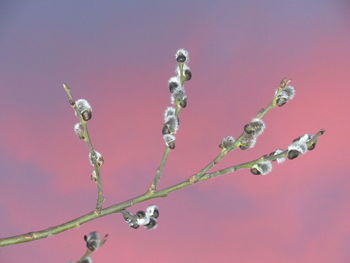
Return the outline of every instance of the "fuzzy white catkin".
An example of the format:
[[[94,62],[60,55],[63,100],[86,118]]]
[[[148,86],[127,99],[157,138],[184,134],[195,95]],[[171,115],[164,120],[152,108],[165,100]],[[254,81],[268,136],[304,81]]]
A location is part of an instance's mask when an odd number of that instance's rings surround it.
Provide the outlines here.
[[[81,262],[82,263],[93,263],[92,259],[89,257],[84,258]]]
[[[276,159],[277,163],[282,163],[287,159],[283,157],[282,158],[278,158]],[[279,149],[277,149],[274,153],[274,155],[277,155],[283,152],[283,150]]]
[[[260,173],[260,175],[265,175],[271,172],[272,170],[272,165],[271,161],[263,161],[261,162],[260,162],[252,166],[254,167],[251,168],[256,168]]]
[[[82,125],[79,121],[79,123],[76,123],[74,126],[74,131],[77,136],[81,139],[84,139],[84,130]]]
[[[175,77],[171,77],[168,81],[168,85],[172,84],[174,87],[175,88],[181,86],[181,84],[180,80],[178,76],[173,76]]]
[[[83,99],[78,99],[75,103],[77,108],[80,113],[80,114],[85,111],[88,110],[86,111],[91,111],[92,113],[92,109],[90,105],[87,100]]]
[[[299,141],[302,142],[306,143],[310,140],[312,139],[313,135],[309,134],[304,134],[304,135],[300,137]]]
[[[137,218],[137,224],[141,226],[143,226],[149,223],[150,221],[150,217],[146,216],[142,218]]]
[[[281,98],[282,100],[282,98],[288,101],[289,100],[289,96],[287,92],[283,90],[278,96],[278,98]]]
[[[164,113],[164,122],[167,122],[169,117],[174,116],[175,116],[176,112],[176,109],[173,107],[167,107],[167,108]]]
[[[287,85],[289,86],[286,86],[283,90],[287,93],[288,97],[289,100],[293,99],[295,96],[295,88],[293,86]]]
[[[253,133],[257,136],[261,135],[266,127],[265,123],[262,119],[256,118],[255,118],[251,120],[250,125],[252,125],[252,127],[254,127],[255,132]]]
[[[244,148],[246,149],[253,148],[255,145],[257,141],[256,137],[251,135],[247,135],[245,136],[241,139],[241,143]]]
[[[308,151],[306,143],[304,141],[300,141],[300,140],[295,142],[290,145],[289,144],[288,151],[290,151],[295,150],[302,154],[304,154]]]
[[[158,226],[157,220],[155,218],[151,217],[150,220],[151,221],[147,224],[143,226],[148,230],[153,230],[157,228]]]
[[[95,151],[96,162],[98,166],[102,166],[104,162],[104,158],[103,157],[99,152]],[[93,156],[90,152],[89,155],[89,160],[91,165],[94,166],[94,163]]]
[[[179,127],[178,120],[176,116],[170,116],[169,118],[168,116],[168,120],[165,123],[165,124],[168,128],[170,132],[170,133],[175,134],[177,131]]]
[[[178,50],[177,51],[175,55],[175,59],[176,58],[180,55],[182,54],[183,55],[186,57],[186,62],[189,62],[189,55],[188,51],[182,48]]]
[[[226,149],[230,147],[234,144],[235,140],[234,137],[230,136],[228,136],[224,138],[221,143],[221,147],[225,148]]]
[[[290,99],[290,100],[294,98],[295,96],[295,88],[293,86],[289,85],[282,89],[281,95],[282,93],[284,94],[283,97],[287,98],[285,99]],[[280,92],[279,88],[278,90],[277,88],[275,91],[275,96]]]
[[[170,146],[170,143],[174,142],[176,138],[175,137],[174,135],[170,134],[165,134],[163,137],[166,145],[169,146]]]
[[[158,208],[156,205],[152,205],[148,207],[147,206],[146,213],[145,211],[147,217],[150,217],[154,215],[154,211],[159,209]]]
[[[101,242],[99,233],[95,231],[90,233],[85,237],[86,244],[88,248],[90,251],[94,251],[98,248],[100,247],[100,242]]]
[[[97,181],[97,177],[96,172],[94,169],[91,174],[91,180],[95,182]]]
[[[94,231],[95,232],[91,232],[87,235],[86,239],[88,240],[86,240],[87,242],[93,240],[100,240],[100,236],[98,232]]]
[[[172,94],[171,95],[171,103],[174,104],[175,104],[182,101],[186,98],[187,98],[185,90],[185,87],[182,86],[175,88]]]

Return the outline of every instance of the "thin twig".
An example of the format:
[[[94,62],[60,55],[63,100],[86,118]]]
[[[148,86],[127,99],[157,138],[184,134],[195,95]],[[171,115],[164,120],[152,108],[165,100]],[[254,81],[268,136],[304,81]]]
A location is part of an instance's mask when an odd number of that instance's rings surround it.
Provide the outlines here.
[[[231,173],[237,170],[244,168],[250,168],[255,164],[262,161],[274,161],[280,158],[286,158],[288,153],[288,150],[284,150],[279,154],[268,156],[270,155],[264,155],[261,157],[255,160],[237,165],[228,167],[214,172],[209,174],[205,174],[201,179],[200,181],[210,179],[219,175]],[[320,130],[311,140],[307,142],[307,145],[310,145],[315,142],[320,135],[324,134],[325,130]]]
[[[156,171],[156,174],[151,185],[148,190],[148,193],[152,193],[156,190],[160,180],[161,175],[165,167],[168,156],[171,151],[172,150],[168,147],[166,147],[163,154],[160,164]],[[175,113],[176,117],[178,117],[181,110],[182,109],[181,106],[177,105]]]
[[[148,193],[153,193],[157,188],[158,184],[160,180],[161,175],[163,171],[169,154],[171,150],[169,147],[166,147],[164,152],[159,166],[156,171],[156,174],[151,185],[148,190]]]
[[[155,192],[157,188],[162,174],[166,164],[168,156],[170,153],[171,149],[167,146],[166,147],[163,154],[161,159],[160,164],[156,171],[156,174],[151,184],[146,193],[149,194],[151,194]],[[185,81],[185,77],[183,73],[183,63],[179,63],[180,75],[180,83],[182,87]],[[175,114],[176,117],[178,118],[182,108],[179,104],[177,104]]]
[[[270,156],[265,155],[255,160],[229,167],[210,173],[205,174],[197,181],[191,180],[192,176],[188,179],[172,186],[151,193],[147,193],[108,207],[101,210],[99,214],[98,214],[93,211],[70,221],[59,225],[48,228],[43,230],[0,239],[0,247],[22,243],[44,238],[78,227],[85,223],[110,214],[120,212],[129,207],[142,202],[152,199],[166,196],[172,192],[181,189],[198,182],[208,180],[220,175],[231,173],[239,169],[252,167],[255,164],[263,160],[268,160],[272,161],[287,155],[287,150],[286,150],[279,154]],[[307,144],[310,145],[317,140],[318,137],[324,134],[324,130],[320,130]]]
[[[97,187],[98,193],[98,197],[96,203],[96,212],[98,213],[101,211],[104,201],[103,191],[101,178],[100,173],[100,166],[97,164],[96,159],[96,155],[88,130],[87,123],[82,117],[78,110],[72,95],[71,93],[71,89],[65,84],[62,85],[65,90],[70,104],[76,113],[82,125],[84,132],[84,139],[88,147],[89,152],[92,157],[93,164],[96,177],[95,176]]]
[[[192,182],[196,182],[197,181],[206,173],[217,164],[230,152],[234,149],[240,146],[241,140],[244,136],[244,131],[239,137],[233,144],[232,146],[227,149],[223,149],[216,157],[201,170],[197,173],[192,176],[189,180]],[[271,103],[265,108],[259,112],[255,118],[261,119],[272,109],[276,106],[275,100],[277,96],[275,96]]]
[[[233,144],[232,146],[227,149],[223,149],[210,163],[197,173],[192,176],[189,180],[192,182],[196,182],[197,181],[206,173],[218,163],[230,152],[240,146],[241,141],[244,136],[244,131]],[[278,93],[282,91],[283,87],[284,87],[290,83],[290,80],[286,79],[283,79],[280,84],[276,93],[272,100],[268,106],[259,111],[255,118],[257,119],[261,119],[271,110],[278,105],[276,103]]]

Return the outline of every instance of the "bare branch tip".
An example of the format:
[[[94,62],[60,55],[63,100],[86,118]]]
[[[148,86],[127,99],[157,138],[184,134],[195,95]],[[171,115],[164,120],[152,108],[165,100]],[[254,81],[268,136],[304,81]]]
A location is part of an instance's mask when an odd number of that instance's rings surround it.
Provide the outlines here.
[[[66,91],[70,91],[70,89],[67,84],[63,83],[62,85],[63,87]]]

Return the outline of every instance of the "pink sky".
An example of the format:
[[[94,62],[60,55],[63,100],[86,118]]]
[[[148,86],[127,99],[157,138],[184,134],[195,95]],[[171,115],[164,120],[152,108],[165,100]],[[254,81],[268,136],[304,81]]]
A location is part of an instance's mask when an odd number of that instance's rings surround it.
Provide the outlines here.
[[[292,78],[297,97],[283,107],[274,109],[265,118],[267,128],[254,149],[233,151],[218,167],[224,167],[254,159],[277,148],[286,148],[293,139],[305,133],[314,133],[323,128],[328,132],[320,138],[315,150],[295,160],[274,166],[272,173],[263,177],[254,176],[246,169],[174,192],[168,198],[154,200],[135,206],[133,212],[155,203],[160,207],[159,227],[153,231],[130,229],[118,214],[102,218],[48,239],[0,248],[0,263],[35,262],[60,263],[78,259],[86,249],[82,236],[94,230],[111,235],[105,246],[92,255],[94,262],[240,262],[244,263],[267,262],[350,262],[350,180],[348,176],[348,108],[350,69],[349,3],[344,0],[276,1],[163,1],[98,3],[93,1],[55,1],[33,0],[22,2],[5,0],[0,3],[0,162],[2,170],[0,174],[0,237],[15,235],[62,223],[94,210],[97,188],[90,180],[91,167],[88,162],[87,146],[77,139],[72,129],[76,119],[61,86],[64,81],[71,86],[74,97],[87,99],[93,107],[93,116],[89,128],[95,147],[105,158],[102,174],[107,207],[143,193],[152,179],[164,149],[161,133],[163,111],[170,104],[167,80],[174,75],[176,49],[184,47],[189,50],[193,79],[186,84],[189,100],[188,107],[181,112],[181,125],[177,137],[176,150],[171,152],[161,183],[161,188],[177,183],[196,172],[216,156],[219,142],[228,135],[238,137],[244,125],[263,107],[269,103],[280,80],[284,77]]]

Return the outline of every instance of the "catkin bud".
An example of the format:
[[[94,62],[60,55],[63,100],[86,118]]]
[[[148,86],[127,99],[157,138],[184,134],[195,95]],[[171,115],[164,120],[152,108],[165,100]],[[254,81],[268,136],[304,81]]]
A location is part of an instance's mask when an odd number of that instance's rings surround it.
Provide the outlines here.
[[[149,230],[154,229],[157,227],[157,220],[155,218],[151,217],[149,223],[143,226],[145,227],[145,228]]]
[[[176,76],[171,78],[170,78],[168,82],[169,91],[172,93],[173,93],[173,91],[177,88],[181,86],[180,79]]]
[[[185,96],[182,101],[180,101],[179,105],[183,108],[185,108],[187,105],[187,96]]]
[[[164,113],[164,122],[167,122],[169,117],[177,115],[176,114],[176,109],[173,107],[167,107],[167,108]]]
[[[74,131],[77,136],[81,139],[85,139],[84,129],[82,124],[79,122],[80,123],[76,123],[74,126]]]
[[[287,103],[288,101],[288,94],[284,91],[282,91],[277,97],[277,98],[276,102],[279,107],[281,107]]]
[[[169,116],[163,126],[162,133],[163,135],[168,134],[175,134],[177,131],[179,126],[178,122],[178,118],[175,116]]]
[[[180,63],[188,62],[189,60],[189,56],[188,51],[187,51],[184,49],[179,49],[176,53],[175,55],[176,59],[177,62]]]
[[[87,100],[83,99],[80,99],[75,102],[77,109],[78,113],[82,116],[83,120],[86,121],[90,120],[92,116],[92,109],[90,105]]]
[[[187,81],[188,81],[192,79],[192,72],[188,69],[187,68],[184,72],[186,82]]]
[[[137,224],[141,226],[141,225],[145,225],[149,223],[150,221],[150,217],[146,216],[146,213],[145,212],[141,210],[142,211],[138,211],[136,214],[137,222]]]
[[[300,155],[301,154],[303,154],[307,152],[308,148],[307,149],[307,144],[303,141],[298,140],[298,141],[293,142],[288,148],[288,159],[294,159]]]
[[[271,153],[270,156],[277,155],[283,152],[283,150],[279,149],[277,149],[277,150]],[[277,163],[282,163],[287,159],[283,157],[282,158],[278,158],[276,159]]]
[[[130,222],[129,225],[131,228],[138,229],[139,227],[139,226],[136,221],[132,221],[134,222]]]
[[[192,76],[192,73],[189,66],[187,64],[183,64],[182,69],[182,76],[181,76],[181,72],[179,64],[178,67],[177,65],[176,72],[177,76],[182,77],[183,76],[185,81],[187,81],[191,80]]]
[[[123,217],[126,222],[127,222],[129,226],[135,229],[139,228],[139,226],[137,222],[137,217],[134,215],[133,215],[129,212],[125,210],[125,211],[122,212]]]
[[[300,152],[296,150],[289,150],[287,155],[288,159],[292,160],[293,159],[297,158],[300,154]]]
[[[156,205],[152,205],[148,207],[147,206],[146,212],[146,216],[149,217],[158,218],[159,216],[159,210],[157,206]]]
[[[79,262],[83,263],[93,263],[92,259],[89,257],[85,257],[84,259]]]
[[[295,94],[295,90],[293,86],[288,85],[282,89],[282,91],[277,90],[276,93],[278,94],[277,97],[276,102],[279,107],[283,106],[285,104],[290,100],[294,98]]]
[[[248,134],[254,135],[257,136],[261,134],[264,130],[265,128],[265,124],[263,120],[262,119],[254,118],[252,121],[244,126],[244,131]]]
[[[95,151],[93,152],[96,154],[92,154],[90,151],[89,156],[90,163],[93,167],[96,160],[96,164],[100,167],[102,166],[104,162],[104,158],[103,157],[99,152]]]
[[[239,148],[243,150],[250,149],[248,148],[253,148],[255,146],[256,142],[256,137],[254,135],[245,133],[244,134],[241,140],[240,139],[240,143]]]
[[[164,124],[162,129],[162,133],[163,135],[168,134],[170,134],[172,132],[170,131],[168,126]]]
[[[293,142],[297,142],[298,141],[303,142],[307,144],[307,149],[309,150],[313,150],[315,148],[317,141],[317,140],[314,141],[310,144],[307,143],[314,138],[314,135],[310,134],[304,134],[304,135],[293,140]]]
[[[257,163],[252,166],[250,170],[252,174],[257,175],[265,175],[272,171],[272,163],[269,161],[263,161],[258,163]]]
[[[313,138],[313,135],[309,134],[304,134],[304,135],[298,138],[298,140],[296,139],[292,142],[296,141],[299,141],[307,143],[307,142]]]
[[[231,147],[234,144],[235,140],[232,136],[226,136],[228,137],[224,138],[219,146],[219,147],[223,149],[227,149]]]
[[[285,91],[288,96],[289,101],[290,100],[294,98],[295,94],[295,88],[292,86],[289,85],[287,86],[282,90]]]
[[[84,236],[84,240],[86,241],[86,245],[87,247],[90,251],[94,251],[98,248],[100,247],[100,237],[98,232],[95,231],[90,233],[89,234]]]
[[[174,104],[179,104],[182,108],[186,107],[187,103],[187,98],[186,94],[185,89],[184,87],[177,87],[173,92],[171,95],[171,103]]]
[[[174,149],[175,147],[175,139],[176,139],[174,135],[170,134],[166,134],[162,136],[164,137],[163,138],[165,142],[165,143],[170,149]]]
[[[91,176],[91,180],[95,182],[97,181],[97,175],[95,169],[93,172],[92,170]]]

